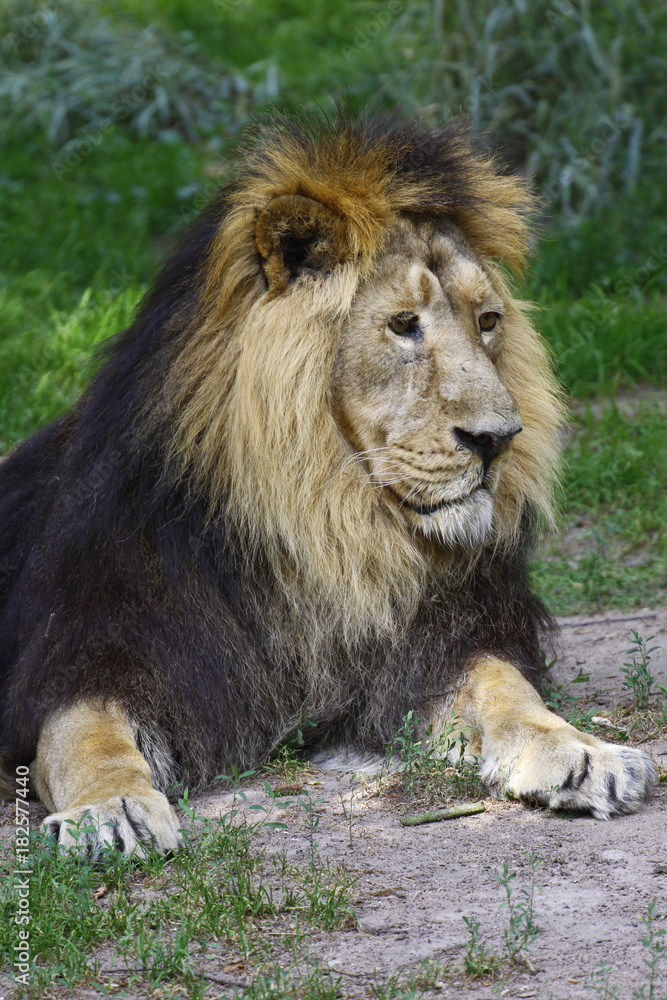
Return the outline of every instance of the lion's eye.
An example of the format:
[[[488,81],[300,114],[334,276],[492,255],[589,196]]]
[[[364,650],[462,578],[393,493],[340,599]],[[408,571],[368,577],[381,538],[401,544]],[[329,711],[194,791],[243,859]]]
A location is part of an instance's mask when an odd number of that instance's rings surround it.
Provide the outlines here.
[[[479,324],[480,330],[484,333],[491,332],[495,327],[499,318],[500,318],[498,313],[493,311],[488,311],[483,313],[479,317]]]
[[[407,313],[403,313],[390,318],[388,322],[389,329],[394,333],[400,336],[407,336],[417,338],[421,337],[421,331],[419,327],[419,317],[413,314]]]

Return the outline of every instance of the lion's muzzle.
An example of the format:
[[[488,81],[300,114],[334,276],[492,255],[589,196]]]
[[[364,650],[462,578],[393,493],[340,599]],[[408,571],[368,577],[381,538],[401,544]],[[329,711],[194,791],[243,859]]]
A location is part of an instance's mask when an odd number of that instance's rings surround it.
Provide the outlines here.
[[[482,430],[474,433],[459,427],[454,427],[453,432],[458,447],[463,448],[479,456],[482,460],[485,469],[489,468],[490,464],[509,444],[517,434],[521,432],[522,427],[520,422],[516,422],[501,431],[493,430]]]

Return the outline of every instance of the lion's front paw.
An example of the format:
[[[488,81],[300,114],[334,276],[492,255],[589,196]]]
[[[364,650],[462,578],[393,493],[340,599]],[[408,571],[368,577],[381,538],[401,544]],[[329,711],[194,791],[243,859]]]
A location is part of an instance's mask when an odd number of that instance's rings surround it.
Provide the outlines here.
[[[489,784],[523,798],[535,800],[556,809],[569,809],[591,813],[597,819],[607,819],[614,814],[634,812],[639,809],[650,793],[656,778],[656,769],[650,758],[643,751],[606,743],[563,723],[563,727],[546,732],[538,730],[524,744],[523,754],[503,765],[496,755],[483,762],[482,777]]]
[[[123,795],[114,796],[100,803],[79,805],[47,817],[43,823],[43,828],[56,839],[58,846],[65,848],[74,848],[84,852],[93,861],[97,860],[104,847],[113,847],[128,855],[143,857],[147,855],[152,847],[161,855],[177,850],[181,841],[176,816],[165,796],[152,789],[144,794]]]

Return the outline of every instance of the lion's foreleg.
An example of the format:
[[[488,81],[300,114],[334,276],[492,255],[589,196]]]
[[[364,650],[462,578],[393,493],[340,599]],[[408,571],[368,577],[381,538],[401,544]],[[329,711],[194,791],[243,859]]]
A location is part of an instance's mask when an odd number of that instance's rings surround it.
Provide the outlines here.
[[[176,817],[165,796],[152,787],[149,765],[137,749],[129,720],[120,705],[83,701],[52,716],[42,728],[38,744],[36,759],[31,769],[37,794],[53,813],[43,823],[63,846],[81,845],[96,856],[104,845],[112,845],[127,853],[143,853],[153,845],[160,854],[178,848],[180,839]]]
[[[495,792],[505,792],[544,803],[554,808],[566,808],[591,812],[597,819],[608,819],[612,814],[636,811],[648,795],[655,780],[655,768],[649,757],[640,750],[606,743],[589,734],[580,732],[549,710],[533,687],[514,666],[498,658],[489,656],[476,663],[470,671],[455,703],[454,711],[478,730],[481,747],[481,777]]]

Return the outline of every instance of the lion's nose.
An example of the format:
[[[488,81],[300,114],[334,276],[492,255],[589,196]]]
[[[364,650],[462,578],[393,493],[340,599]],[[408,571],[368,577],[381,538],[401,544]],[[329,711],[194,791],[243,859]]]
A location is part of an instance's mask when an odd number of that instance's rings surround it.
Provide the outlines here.
[[[454,428],[454,435],[457,441],[458,445],[480,456],[486,466],[497,456],[522,429],[520,423],[509,428],[502,433],[486,430],[472,433],[461,428]]]

